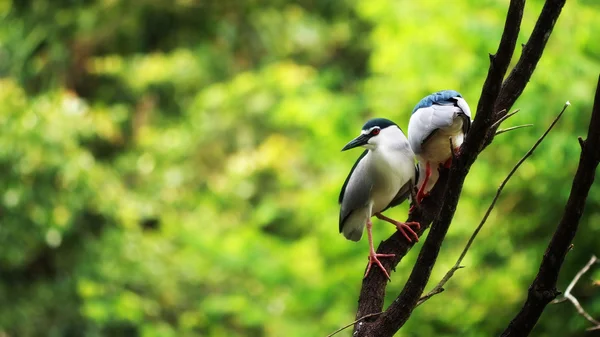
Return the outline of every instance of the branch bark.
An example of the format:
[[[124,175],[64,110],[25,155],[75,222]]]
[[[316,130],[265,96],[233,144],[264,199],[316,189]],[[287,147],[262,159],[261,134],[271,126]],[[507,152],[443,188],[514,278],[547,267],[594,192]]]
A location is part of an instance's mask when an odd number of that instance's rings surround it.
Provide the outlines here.
[[[527,336],[539,319],[547,304],[555,298],[559,293],[556,288],[556,284],[561,267],[578,227],[588,194],[595,177],[595,172],[600,160],[600,77],[599,75],[594,104],[588,131],[587,139],[583,141],[582,150],[577,171],[574,178],[569,198],[567,202],[563,216],[547,248],[542,260],[538,274],[529,288],[527,300],[519,312],[510,323],[501,336],[505,337],[512,336]]]
[[[564,113],[570,104],[567,100],[561,111],[542,135],[534,144],[530,149],[517,163],[511,170],[507,176],[502,182],[498,188],[494,197],[484,216],[469,239],[461,254],[452,268],[446,273],[442,279],[430,292],[425,295],[418,301],[417,306],[423,303],[435,295],[440,293],[444,290],[443,286],[449,281],[457,270],[462,268],[461,263],[478,234],[486,222],[498,199],[505,186],[518,169],[533,153],[557,123]]]
[[[490,66],[477,109],[477,113],[471,129],[461,149],[461,154],[454,160],[450,170],[441,170],[439,179],[430,196],[409,217],[407,221],[418,221],[423,225],[418,233],[419,237],[433,220],[433,225],[403,290],[390,307],[375,319],[362,321],[354,326],[354,336],[392,336],[409,318],[419,299],[428,280],[455,211],[466,175],[479,154],[493,139],[499,123],[492,127],[497,120],[503,117],[524,89],[541,55],[565,0],[548,0],[539,18],[529,43],[532,47],[522,54],[519,62],[523,70],[517,72],[510,85],[502,83],[511,61],[519,33],[525,0],[511,0],[502,37],[496,55],[490,55]],[[363,282],[358,304],[357,318],[382,311],[387,281],[383,273],[371,273]],[[383,263],[388,271],[395,267],[412,246],[401,239],[400,233],[396,233],[379,245],[377,252],[384,254],[395,254],[394,259],[387,259]],[[514,97],[499,102],[498,97]],[[545,24],[549,18],[555,17],[550,24]],[[550,3],[557,5],[548,7]]]

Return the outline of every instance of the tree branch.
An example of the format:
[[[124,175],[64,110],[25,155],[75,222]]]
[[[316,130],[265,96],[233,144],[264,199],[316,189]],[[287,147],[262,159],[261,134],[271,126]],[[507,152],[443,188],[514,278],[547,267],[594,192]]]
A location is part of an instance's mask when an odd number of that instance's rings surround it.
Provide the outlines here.
[[[496,136],[500,134],[518,129],[527,127],[531,127],[534,125],[532,124],[522,124],[524,125],[519,125],[503,129],[497,130],[495,133]]]
[[[507,114],[503,114],[507,111],[505,110],[503,110],[497,113],[503,115],[502,117],[492,124],[490,128],[493,128],[500,125],[503,122],[514,115],[520,111],[520,109],[517,109],[512,112]]]
[[[366,320],[354,326],[355,336],[392,336],[409,318],[419,299],[428,280],[456,208],[465,178],[471,166],[484,147],[491,142],[495,135],[490,126],[502,116],[497,116],[498,107],[497,98],[501,94],[502,82],[511,60],[519,33],[525,0],[511,0],[500,44],[496,55],[490,55],[490,66],[477,109],[477,115],[461,149],[461,154],[454,160],[450,171],[442,168],[439,178],[430,195],[409,217],[408,221],[419,221],[423,227],[417,232],[420,236],[433,220],[431,231],[424,243],[415,265],[401,293],[385,312],[373,320]],[[387,281],[382,273],[373,273],[363,280],[356,318],[382,311]],[[387,270],[393,269],[412,246],[401,239],[400,234],[396,233],[378,246],[377,253],[395,253],[394,259],[387,259],[383,263]],[[531,38],[529,43],[533,46],[541,45],[540,56],[545,44],[534,40],[540,37]],[[551,33],[552,24],[542,37],[546,40]],[[528,63],[533,71],[539,57]],[[513,105],[504,103],[500,108],[506,111]],[[517,81],[512,85],[525,87],[527,82],[523,83]],[[515,91],[519,96],[523,89]],[[542,20],[541,15],[538,21]]]
[[[503,84],[501,92],[496,103],[497,110],[504,109],[513,105],[522,92],[529,81],[543,52],[556,22],[566,1],[567,0],[546,0],[540,15],[528,41],[523,47],[522,54],[513,70]]]
[[[569,102],[566,102],[561,111],[542,135],[534,144],[526,154],[519,160],[499,186],[495,195],[491,203],[479,224],[469,239],[465,247],[453,267],[447,272],[439,283],[428,293],[417,302],[417,306],[423,303],[430,298],[444,290],[443,286],[447,283],[457,270],[464,267],[461,264],[476,237],[486,222],[498,199],[501,193],[508,182],[521,165],[532,155],[535,150],[541,143],[556,124],[570,104]]]
[[[578,228],[580,218],[583,212],[587,196],[595,177],[595,172],[600,160],[600,76],[599,76],[594,105],[589,126],[587,138],[583,143],[579,164],[573,182],[570,195],[562,218],[547,248],[542,260],[539,271],[529,289],[527,300],[522,308],[510,323],[501,336],[527,336],[540,317],[547,304],[557,296],[556,282],[563,262]]]
[[[381,314],[381,312],[377,313],[375,313],[366,315],[338,329],[326,336],[327,337],[331,337],[342,331],[359,322],[365,319],[376,316]]]
[[[575,307],[579,314],[596,326],[586,329],[589,331],[593,330],[600,329],[600,321],[596,320],[584,310],[576,298],[571,293],[572,290],[582,276],[590,269],[593,264],[598,263],[599,259],[595,256],[593,256],[588,262],[575,276],[571,282],[568,286],[562,298],[553,300],[552,303],[560,303],[569,300]]]
[[[472,164],[483,148],[483,144],[487,137],[493,138],[494,134],[488,136],[487,131],[493,122],[493,111],[496,99],[500,91],[501,85],[511,60],[517,40],[524,7],[524,0],[511,0],[498,52],[490,57],[490,67],[478,106],[476,118],[462,147],[461,154],[454,160],[450,170],[441,170],[439,179],[432,191],[430,197],[410,216],[408,221],[419,221],[422,225],[419,236],[433,219],[436,219],[419,255],[418,259],[402,292],[386,311],[373,322],[354,326],[358,336],[392,336],[407,320],[419,299],[428,280],[442,243],[454,214],[464,180]],[[386,281],[380,272],[363,280],[357,317],[382,310]],[[391,262],[394,268],[410,247],[406,243],[396,246],[388,245],[391,238],[381,244],[377,249],[377,253],[392,253],[397,255]],[[395,233],[392,237],[401,237]]]

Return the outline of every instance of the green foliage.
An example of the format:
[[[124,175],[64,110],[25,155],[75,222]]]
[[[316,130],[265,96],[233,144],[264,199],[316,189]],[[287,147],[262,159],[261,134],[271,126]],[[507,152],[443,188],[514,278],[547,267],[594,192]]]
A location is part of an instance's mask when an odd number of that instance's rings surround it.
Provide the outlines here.
[[[338,152],[369,116],[386,116],[406,128],[411,109],[421,97],[433,91],[450,88],[460,90],[474,109],[488,68],[487,53],[495,51],[503,26],[507,2],[465,0],[442,6],[437,1],[299,1],[91,0],[83,1],[13,0],[0,3],[0,270],[0,336],[188,336],[322,336],[353,320],[368,244],[347,242],[337,231],[337,193],[358,152]],[[580,154],[576,136],[586,133],[600,60],[600,8],[594,0],[568,2],[532,80],[515,107],[522,110],[505,125],[534,123],[534,127],[501,135],[479,158],[468,177],[458,211],[431,280],[436,283],[453,263],[490,202],[499,183],[569,99],[572,104],[562,121],[511,181],[460,270],[446,287],[447,291],[418,308],[398,336],[497,336],[520,306],[565,203]],[[573,251],[568,256],[559,282],[562,288],[600,246],[600,190],[593,186]],[[588,324],[567,304],[551,305],[534,331],[535,336],[581,336]],[[600,318],[600,292],[589,285],[599,274],[589,273],[576,291],[585,309]],[[387,291],[390,301],[399,293],[416,257],[418,246],[400,264]],[[527,6],[519,43],[525,43],[543,3],[538,0]],[[375,238],[380,241],[392,233],[393,227],[375,222]],[[408,206],[404,205],[388,211],[394,218],[405,218]]]

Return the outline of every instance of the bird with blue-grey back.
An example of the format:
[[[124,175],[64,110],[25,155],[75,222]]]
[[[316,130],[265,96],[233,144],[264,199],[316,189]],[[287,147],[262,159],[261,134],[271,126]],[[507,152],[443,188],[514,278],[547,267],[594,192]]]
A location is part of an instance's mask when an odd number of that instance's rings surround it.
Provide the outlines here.
[[[408,127],[408,139],[411,147],[415,154],[418,161],[419,178],[417,184],[418,190],[416,200],[416,204],[420,203],[433,187],[439,178],[438,166],[450,167],[452,156],[451,144],[457,153],[471,125],[471,111],[466,101],[459,92],[452,90],[443,90],[427,96],[420,100],[413,110]]]
[[[374,214],[378,218],[394,225],[409,242],[418,241],[418,236],[411,226],[420,229],[420,224],[416,222],[402,222],[394,220],[382,214],[386,210],[402,203],[414,194],[416,171],[414,154],[404,133],[396,123],[384,118],[376,118],[368,121],[362,128],[360,135],[344,146],[342,152],[357,147],[362,147],[366,149],[359,157],[352,168],[342,187],[339,197],[340,210],[339,217],[339,230],[348,240],[357,241],[361,239],[365,225],[367,229],[369,248],[369,262],[364,278],[368,275],[373,263],[377,264],[389,280],[389,274],[378,259],[382,257],[393,257],[395,254],[376,254],[373,244],[371,218]]]

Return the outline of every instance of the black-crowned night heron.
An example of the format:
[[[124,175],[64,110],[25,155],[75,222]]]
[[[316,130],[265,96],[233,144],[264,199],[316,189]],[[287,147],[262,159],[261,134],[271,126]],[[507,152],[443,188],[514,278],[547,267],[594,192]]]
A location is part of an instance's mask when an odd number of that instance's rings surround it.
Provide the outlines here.
[[[471,113],[468,104],[456,90],[444,90],[432,94],[423,98],[415,107],[409,122],[408,131],[408,139],[411,147],[417,157],[419,173],[417,198],[416,203],[420,203],[436,183],[439,177],[438,167],[442,164],[449,168],[452,157],[450,138],[455,151],[459,149],[471,125]]]
[[[339,198],[340,207],[339,224],[339,230],[348,239],[354,241],[360,241],[366,223],[370,251],[369,256],[369,263],[365,276],[367,276],[373,263],[377,264],[389,279],[389,275],[377,257],[391,257],[395,254],[376,254],[373,246],[371,217],[374,215],[378,218],[395,225],[408,241],[412,241],[411,237],[418,242],[418,236],[410,226],[414,226],[418,229],[420,225],[417,221],[404,223],[388,218],[381,213],[389,208],[400,204],[410,196],[414,188],[416,171],[414,154],[404,133],[394,122],[383,118],[376,118],[368,121],[362,128],[361,134],[346,145],[342,151],[361,146],[366,148],[354,165],[344,183]]]

